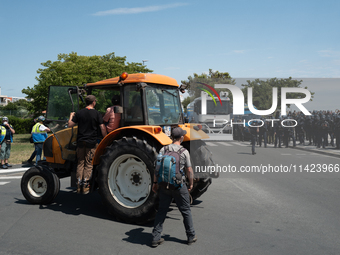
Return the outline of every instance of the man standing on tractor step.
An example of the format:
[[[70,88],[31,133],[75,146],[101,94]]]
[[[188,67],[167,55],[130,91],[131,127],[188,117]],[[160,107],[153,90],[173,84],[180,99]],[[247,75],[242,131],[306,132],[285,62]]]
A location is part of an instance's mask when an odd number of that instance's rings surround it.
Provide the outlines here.
[[[76,113],[72,112],[69,119],[68,127],[74,127],[78,122],[77,149],[77,159],[78,161],[76,174],[77,182],[77,193],[88,194],[90,189],[89,185],[89,181],[92,175],[92,169],[93,167],[91,161],[97,146],[98,132],[100,128],[102,136],[105,137],[107,133],[103,121],[102,115],[96,110],[94,108],[96,104],[96,99],[94,95],[88,95],[85,99],[86,107],[83,109],[77,111]]]
[[[186,230],[188,246],[197,241],[194,228],[193,223],[190,206],[190,196],[189,192],[193,189],[193,178],[194,174],[191,165],[190,156],[188,151],[184,150],[181,154],[180,163],[180,168],[182,171],[185,167],[187,178],[188,176],[189,181],[189,185],[188,189],[184,182],[182,187],[178,189],[167,189],[162,186],[158,187],[156,172],[154,175],[154,180],[152,188],[153,192],[159,192],[159,206],[157,214],[154,223],[154,228],[152,232],[152,237],[153,237],[151,246],[156,247],[165,241],[161,238],[161,234],[163,229],[163,224],[167,214],[168,210],[173,198],[174,198],[178,208],[183,216],[183,222]],[[172,130],[171,134],[173,141],[173,143],[167,146],[167,150],[172,151],[178,151],[182,148],[181,143],[183,142],[184,136],[187,132],[179,127],[177,127]],[[165,148],[163,147],[159,153],[162,153],[164,156]]]

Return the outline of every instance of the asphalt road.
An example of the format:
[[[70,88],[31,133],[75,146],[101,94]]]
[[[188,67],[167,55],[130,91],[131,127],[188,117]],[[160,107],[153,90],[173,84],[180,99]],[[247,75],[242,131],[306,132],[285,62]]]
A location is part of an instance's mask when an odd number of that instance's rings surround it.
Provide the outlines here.
[[[339,158],[313,152],[297,150],[290,148],[275,149],[270,147],[266,148],[256,148],[257,154],[252,156],[249,143],[228,142],[209,142],[208,146],[212,153],[215,163],[222,167],[233,167],[234,173],[221,173],[219,178],[214,180],[208,191],[193,204],[192,211],[198,242],[189,247],[185,243],[186,239],[181,215],[175,206],[171,207],[164,225],[164,237],[167,242],[156,248],[150,248],[152,224],[140,226],[118,222],[108,214],[97,192],[84,196],[75,194],[69,187],[69,178],[61,179],[61,190],[53,204],[45,206],[31,205],[25,200],[20,191],[20,176],[22,172],[0,172],[0,254],[185,254],[340,254],[339,236],[340,236],[339,206],[340,172],[335,173],[333,168],[340,163]],[[241,167],[262,167],[262,171],[254,173],[241,173]],[[287,170],[289,166],[291,172],[274,172],[280,169]],[[317,164],[320,164],[321,173],[318,173]],[[334,172],[329,173],[331,166]],[[267,169],[273,169],[271,174]]]

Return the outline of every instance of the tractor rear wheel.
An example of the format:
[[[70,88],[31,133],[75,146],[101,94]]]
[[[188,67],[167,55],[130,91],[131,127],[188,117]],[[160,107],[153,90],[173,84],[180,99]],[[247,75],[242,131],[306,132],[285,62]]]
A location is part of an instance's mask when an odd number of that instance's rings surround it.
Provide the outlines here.
[[[156,149],[149,144],[145,139],[133,137],[123,137],[122,139],[114,141],[106,150],[104,154],[101,158],[101,162],[98,168],[98,178],[99,192],[110,213],[117,218],[126,222],[141,223],[153,218],[155,211],[155,205],[156,195],[152,191],[152,186],[154,171],[154,165],[157,155]]]

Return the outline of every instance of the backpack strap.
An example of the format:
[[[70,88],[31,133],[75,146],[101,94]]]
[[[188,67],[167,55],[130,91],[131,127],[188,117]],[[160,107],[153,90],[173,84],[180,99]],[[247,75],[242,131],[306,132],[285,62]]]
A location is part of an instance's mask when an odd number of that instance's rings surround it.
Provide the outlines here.
[[[177,152],[181,155],[186,149],[182,146]]]

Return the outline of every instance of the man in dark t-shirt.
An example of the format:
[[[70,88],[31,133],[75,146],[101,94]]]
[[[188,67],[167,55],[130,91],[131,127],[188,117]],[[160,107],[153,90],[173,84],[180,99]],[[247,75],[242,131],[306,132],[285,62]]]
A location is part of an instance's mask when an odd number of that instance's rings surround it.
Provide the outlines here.
[[[94,95],[90,95],[85,98],[86,108],[77,111],[76,113],[72,112],[67,126],[72,127],[78,124],[77,147],[77,158],[78,160],[76,176],[77,180],[77,193],[81,193],[85,194],[89,193],[89,180],[92,174],[92,169],[93,167],[91,163],[93,155],[97,146],[97,142],[98,132],[100,130],[103,137],[107,134],[103,121],[101,114],[96,110],[94,108],[96,104],[96,99]]]

